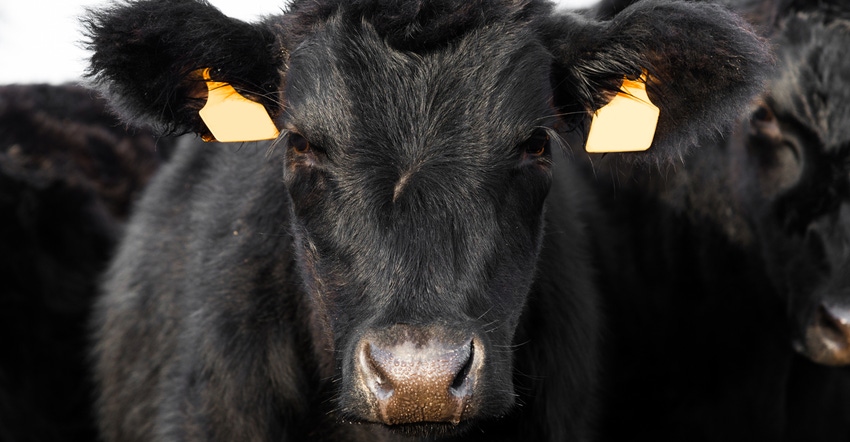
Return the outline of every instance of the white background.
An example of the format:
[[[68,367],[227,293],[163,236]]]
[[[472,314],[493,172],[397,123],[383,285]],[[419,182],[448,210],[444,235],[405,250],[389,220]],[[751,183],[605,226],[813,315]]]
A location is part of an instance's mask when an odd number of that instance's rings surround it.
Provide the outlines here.
[[[84,71],[87,54],[80,43],[82,39],[79,17],[83,14],[85,8],[110,3],[105,0],[0,0],[0,84],[19,83],[61,83],[80,79]],[[227,15],[250,21],[259,16],[279,13],[284,0],[209,0]],[[596,0],[556,0],[563,7],[581,7],[593,4]]]

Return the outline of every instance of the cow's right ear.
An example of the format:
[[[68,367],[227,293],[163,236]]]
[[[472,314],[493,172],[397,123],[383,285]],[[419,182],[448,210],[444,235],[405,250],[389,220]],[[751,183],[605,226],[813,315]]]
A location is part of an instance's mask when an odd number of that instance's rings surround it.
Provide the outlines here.
[[[545,28],[545,39],[554,57],[553,75],[554,103],[562,114],[588,117],[611,102],[625,84],[645,86],[649,100],[661,110],[649,151],[627,156],[634,161],[664,162],[682,157],[686,150],[728,129],[733,121],[743,114],[752,98],[761,91],[772,64],[772,56],[767,43],[741,18],[720,6],[706,3],[653,0],[641,0],[623,10],[608,21],[596,21],[574,14],[554,16]]]
[[[272,117],[281,111],[279,92],[285,53],[275,35],[266,25],[248,23],[228,17],[206,2],[190,0],[143,0],[90,11],[84,19],[88,48],[92,51],[88,76],[97,88],[106,95],[122,118],[132,123],[150,125],[167,132],[193,132],[208,136],[211,132],[198,113],[207,102],[208,90],[204,72],[214,81],[231,85],[248,100],[260,103]]]

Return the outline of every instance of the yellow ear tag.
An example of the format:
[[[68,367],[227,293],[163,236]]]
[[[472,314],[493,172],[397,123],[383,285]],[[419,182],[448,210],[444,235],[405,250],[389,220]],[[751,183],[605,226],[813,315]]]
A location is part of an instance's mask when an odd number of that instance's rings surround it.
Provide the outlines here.
[[[211,132],[214,139],[205,138],[204,141],[235,142],[264,140],[276,138],[279,133],[271,118],[263,105],[247,99],[241,95],[228,83],[211,81],[209,74],[210,69],[206,68],[203,72],[203,77],[209,90],[207,102],[199,112],[202,119]]]
[[[650,147],[655,133],[660,111],[650,100],[646,92],[645,75],[635,82],[624,78],[621,90],[608,104],[597,110],[592,119],[587,141],[585,148],[587,152],[595,153],[645,151]]]

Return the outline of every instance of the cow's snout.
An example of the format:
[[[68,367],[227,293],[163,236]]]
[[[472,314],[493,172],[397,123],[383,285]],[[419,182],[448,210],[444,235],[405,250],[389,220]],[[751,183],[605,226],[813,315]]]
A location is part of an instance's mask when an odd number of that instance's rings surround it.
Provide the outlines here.
[[[822,304],[817,309],[812,322],[806,330],[806,344],[808,356],[817,362],[829,365],[845,365],[850,364],[850,309]]]
[[[361,387],[369,398],[372,413],[378,422],[389,425],[425,423],[447,423],[458,424],[468,411],[475,387],[483,366],[484,356],[480,341],[471,336],[464,337],[448,336],[428,330],[418,330],[405,326],[395,326],[388,332],[363,338],[357,348],[357,361],[356,368]]]

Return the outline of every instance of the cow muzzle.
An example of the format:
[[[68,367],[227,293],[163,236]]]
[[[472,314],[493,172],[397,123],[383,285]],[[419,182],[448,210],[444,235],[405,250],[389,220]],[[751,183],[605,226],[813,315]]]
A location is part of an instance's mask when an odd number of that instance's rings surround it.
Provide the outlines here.
[[[837,366],[850,364],[850,309],[820,304],[816,310],[812,321],[805,330],[805,345],[797,346],[797,350],[804,354],[815,362],[827,365]]]
[[[395,325],[379,332],[367,333],[357,344],[355,371],[359,387],[369,400],[370,413],[375,421],[387,425],[434,423],[458,424],[468,415],[478,379],[481,375],[485,357],[482,343],[474,336],[445,330],[439,327],[418,327],[406,325]]]

